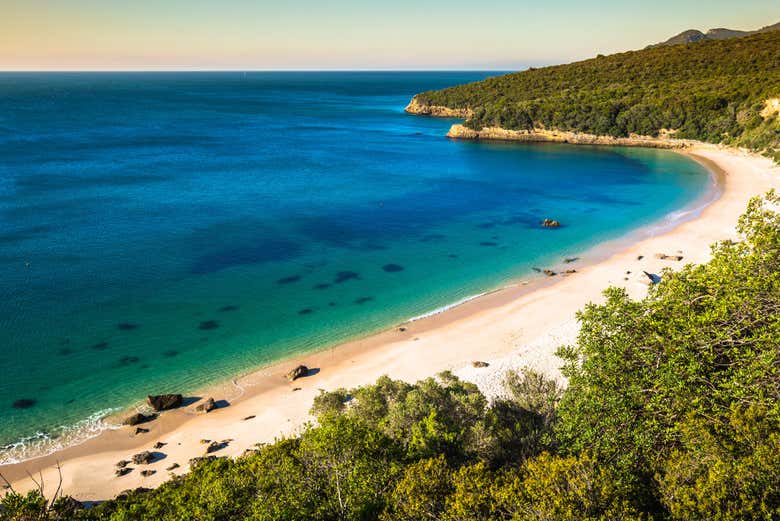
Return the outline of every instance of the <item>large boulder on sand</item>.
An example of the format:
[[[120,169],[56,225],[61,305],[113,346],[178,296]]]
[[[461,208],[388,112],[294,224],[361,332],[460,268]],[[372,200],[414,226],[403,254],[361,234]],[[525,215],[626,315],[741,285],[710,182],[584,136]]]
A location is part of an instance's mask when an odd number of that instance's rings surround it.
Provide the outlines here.
[[[180,394],[164,394],[162,395],[151,395],[147,396],[147,401],[152,408],[156,411],[160,411],[172,409],[182,406],[183,396]]]
[[[157,415],[146,415],[142,413],[135,413],[123,421],[123,424],[132,426],[144,423],[155,419]]]
[[[152,453],[148,451],[143,452],[139,453],[132,456],[132,462],[137,465],[142,464],[148,464],[154,461],[155,457]]]
[[[217,406],[213,398],[210,397],[202,403],[196,406],[195,409],[198,413],[199,412],[207,413],[217,408]]]
[[[288,372],[286,376],[289,381],[293,381],[299,378],[307,376],[308,372],[308,368],[304,365],[299,365],[293,369],[289,372]]]

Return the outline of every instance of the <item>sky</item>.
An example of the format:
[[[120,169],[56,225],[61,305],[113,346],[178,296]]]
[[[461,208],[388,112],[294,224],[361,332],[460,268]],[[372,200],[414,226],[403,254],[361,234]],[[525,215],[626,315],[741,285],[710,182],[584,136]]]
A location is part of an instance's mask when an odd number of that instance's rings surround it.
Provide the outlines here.
[[[450,69],[513,70],[533,66],[567,62],[588,57],[644,47],[690,28],[706,30],[717,26],[748,30],[780,22],[780,1],[776,0],[477,0],[274,0],[0,0],[0,70],[133,70],[226,69],[249,70],[356,69]]]

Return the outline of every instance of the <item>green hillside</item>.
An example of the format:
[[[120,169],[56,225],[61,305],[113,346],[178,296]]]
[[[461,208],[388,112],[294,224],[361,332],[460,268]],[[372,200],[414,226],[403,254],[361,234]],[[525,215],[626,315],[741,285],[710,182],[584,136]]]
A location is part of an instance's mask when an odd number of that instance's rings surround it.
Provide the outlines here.
[[[415,97],[420,104],[472,109],[473,114],[465,123],[474,130],[493,125],[514,130],[538,128],[577,131],[600,135],[623,136],[634,134],[657,136],[662,129],[677,130],[676,137],[743,146],[780,160],[780,117],[765,110],[767,100],[780,97],[780,30],[735,39],[704,41],[692,44],[661,47],[600,57],[570,64],[529,70],[442,90],[421,93]]]

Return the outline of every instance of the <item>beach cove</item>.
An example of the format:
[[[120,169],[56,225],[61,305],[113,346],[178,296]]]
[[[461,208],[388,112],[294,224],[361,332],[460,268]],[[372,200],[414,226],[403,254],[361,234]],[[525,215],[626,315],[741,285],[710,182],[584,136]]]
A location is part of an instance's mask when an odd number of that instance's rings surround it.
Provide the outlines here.
[[[556,267],[566,258],[644,227],[670,220],[709,193],[708,171],[686,157],[664,150],[464,142],[443,138],[452,120],[408,116],[402,110],[414,92],[478,79],[490,73],[257,73],[130,73],[6,74],[0,87],[5,102],[0,137],[0,244],[0,323],[5,333],[0,383],[4,420],[0,426],[0,464],[20,461],[77,444],[112,426],[111,417],[140,402],[146,394],[173,392],[191,393],[288,358],[344,344],[527,278],[547,278],[536,271],[574,269],[578,266]],[[546,218],[563,224],[554,230],[539,225]]]
[[[20,490],[32,486],[26,473],[42,472],[48,483],[56,481],[56,463],[61,464],[64,491],[81,500],[101,500],[130,488],[155,486],[170,477],[165,469],[177,462],[180,466],[174,473],[186,472],[188,459],[204,455],[203,439],[230,440],[217,455],[238,456],[258,443],[293,434],[309,419],[308,410],[319,391],[368,384],[382,375],[413,381],[447,370],[478,384],[488,395],[496,395],[505,369],[529,366],[555,377],[559,365],[554,353],[557,346],[575,341],[577,329],[574,314],[588,302],[598,302],[602,290],[609,285],[624,286],[633,298],[642,298],[649,285],[644,271],[655,275],[665,269],[708,260],[710,244],[718,240],[736,238],[734,227],[750,198],[780,185],[779,169],[765,158],[722,147],[702,145],[686,152],[721,177],[719,197],[689,219],[668,229],[645,230],[587,252],[573,274],[524,285],[518,284],[472,300],[444,312],[400,326],[377,335],[274,365],[225,385],[208,389],[199,395],[227,400],[231,405],[200,416],[190,407],[164,413],[159,419],[144,425],[150,432],[136,436],[131,426],[108,431],[86,442],[45,457],[0,467],[0,471]],[[145,467],[158,472],[143,478],[138,470],[122,477],[114,477],[115,463],[143,450],[150,450],[156,442],[166,443],[160,451],[165,457]],[[285,373],[300,362],[320,371],[291,383],[284,378]],[[489,367],[474,368],[472,361],[488,361]],[[683,256],[681,262],[668,257]]]

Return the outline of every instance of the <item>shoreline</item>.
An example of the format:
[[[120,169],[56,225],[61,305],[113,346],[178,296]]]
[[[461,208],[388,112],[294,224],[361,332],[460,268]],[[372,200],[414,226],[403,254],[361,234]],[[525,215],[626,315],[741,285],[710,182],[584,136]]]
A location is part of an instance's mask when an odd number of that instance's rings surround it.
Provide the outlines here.
[[[470,129],[462,124],[453,124],[446,135],[447,138],[462,140],[487,141],[503,141],[525,143],[561,143],[577,145],[588,145],[653,148],[677,150],[690,148],[703,144],[692,140],[671,138],[669,133],[657,137],[638,135],[633,134],[627,137],[618,137],[597,135],[578,132],[540,129],[524,130],[510,130],[499,127],[486,127],[479,130]]]
[[[567,252],[567,256],[576,258],[577,262],[570,265],[561,261],[543,266],[557,271],[558,277],[548,277],[541,273],[532,273],[514,276],[498,286],[444,304],[429,311],[372,330],[359,333],[346,340],[326,344],[301,354],[291,354],[261,365],[248,367],[234,373],[232,377],[209,383],[195,389],[183,390],[185,396],[196,395],[205,397],[228,394],[225,398],[238,399],[244,394],[239,382],[256,374],[296,361],[303,362],[312,355],[376,336],[400,327],[427,320],[478,300],[474,307],[482,307],[493,300],[487,300],[494,294],[511,291],[514,298],[556,282],[558,278],[566,276],[565,269],[586,267],[598,262],[631,243],[668,230],[694,217],[719,197],[724,183],[723,174],[716,165],[706,163],[678,149],[677,152],[701,164],[707,171],[710,178],[709,185],[704,192],[681,208],[663,216],[659,219],[632,230],[623,236],[596,243],[581,250],[573,249]],[[30,452],[14,459],[0,460],[0,467],[19,464],[43,458],[86,443],[107,431],[123,429],[122,420],[137,412],[152,413],[152,409],[146,405],[144,400],[139,400],[129,406],[98,411],[66,429],[73,435],[54,438],[31,436],[21,442],[44,438],[50,443],[47,447],[31,447]],[[504,303],[504,299],[496,299],[495,306]],[[681,216],[672,218],[676,213]]]
[[[65,492],[85,501],[107,499],[126,489],[141,486],[156,486],[170,476],[164,470],[174,462],[181,465],[177,473],[186,472],[189,458],[204,455],[200,438],[235,440],[216,455],[237,456],[256,442],[272,441],[276,436],[293,434],[308,418],[308,410],[320,387],[327,390],[370,383],[383,374],[412,381],[449,369],[495,394],[503,369],[527,364],[556,377],[557,363],[553,353],[558,344],[572,341],[577,332],[573,314],[587,302],[599,299],[601,291],[611,284],[626,286],[633,298],[641,297],[647,288],[642,269],[655,273],[662,267],[675,267],[708,259],[710,242],[732,237],[738,215],[744,212],[748,198],[778,186],[778,170],[766,159],[710,145],[700,145],[681,152],[704,164],[716,179],[710,198],[694,206],[682,220],[650,225],[587,250],[587,259],[572,265],[579,273],[564,277],[535,277],[529,284],[515,283],[415,320],[410,319],[396,327],[317,352],[285,360],[208,389],[201,396],[230,401],[230,406],[200,416],[189,407],[163,413],[158,420],[142,425],[151,432],[134,436],[135,426],[110,429],[93,438],[45,456],[1,466],[0,470],[19,492],[32,485],[25,472],[42,472],[51,483],[58,459],[62,465]],[[155,475],[143,479],[138,469],[123,478],[114,477],[114,462],[151,447],[157,441],[166,442],[164,459],[144,467],[158,471]],[[299,362],[320,370],[318,374],[289,383],[284,378],[284,373]],[[683,248],[683,262],[655,259],[655,253],[675,254]],[[473,369],[469,364],[473,360],[491,361],[487,369]],[[640,249],[644,259],[636,260]]]
[[[690,201],[686,205],[651,222],[634,229],[619,237],[596,243],[583,249],[573,249],[565,252],[565,256],[578,258],[576,264],[567,264],[561,261],[542,265],[557,272],[558,277],[548,277],[541,273],[529,273],[513,276],[497,286],[441,305],[428,311],[367,331],[360,332],[347,339],[324,344],[304,353],[292,353],[263,364],[241,368],[228,378],[208,382],[194,389],[175,390],[187,396],[196,395],[207,397],[212,395],[227,394],[226,398],[238,399],[244,393],[237,383],[250,376],[296,360],[304,362],[309,356],[382,334],[393,329],[429,319],[437,315],[448,313],[474,300],[479,300],[480,307],[489,301],[485,298],[495,293],[511,291],[514,298],[556,282],[558,278],[566,276],[565,270],[571,268],[582,268],[598,262],[628,244],[667,230],[692,218],[719,197],[723,184],[722,173],[717,173],[717,166],[706,164],[682,150],[673,150],[701,164],[709,174],[710,180],[704,192]],[[43,458],[86,443],[107,431],[122,429],[122,420],[137,412],[148,413],[153,412],[141,398],[130,405],[101,410],[74,424],[66,426],[66,435],[55,437],[33,435],[1,448],[5,449],[42,439],[46,443],[23,448],[17,454],[0,460],[0,467],[19,464]],[[671,218],[675,213],[681,216]]]

